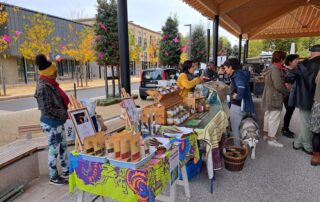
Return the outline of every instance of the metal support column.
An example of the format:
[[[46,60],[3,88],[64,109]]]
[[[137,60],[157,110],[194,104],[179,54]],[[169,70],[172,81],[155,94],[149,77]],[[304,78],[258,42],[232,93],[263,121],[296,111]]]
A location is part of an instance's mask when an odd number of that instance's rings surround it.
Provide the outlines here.
[[[213,19],[213,48],[212,50],[213,54],[213,60],[217,66],[218,49],[218,45],[219,31],[219,15],[215,15]]]
[[[28,84],[27,71],[27,63],[25,58],[23,56],[22,59],[23,72],[25,84]]]
[[[130,73],[129,56],[129,52],[128,31],[128,21],[127,4],[127,0],[118,0],[118,23],[119,43],[120,64],[121,67],[120,70],[121,86],[125,89],[127,93],[131,94],[130,79]]]
[[[207,29],[207,64],[209,62],[210,58],[210,29]]]
[[[244,56],[243,63],[246,64],[247,62],[249,47],[249,40],[246,40],[245,46],[244,49]]]
[[[239,50],[238,59],[241,64],[241,60],[242,46],[242,34],[240,34],[239,37]]]

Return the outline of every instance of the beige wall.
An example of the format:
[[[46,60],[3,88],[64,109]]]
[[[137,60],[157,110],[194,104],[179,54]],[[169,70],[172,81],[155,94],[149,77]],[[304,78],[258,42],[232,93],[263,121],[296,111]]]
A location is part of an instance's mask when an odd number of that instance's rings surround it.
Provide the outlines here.
[[[148,49],[151,43],[153,43],[157,44],[160,42],[161,38],[161,33],[159,32],[153,31],[151,30],[136,24],[129,22],[128,25],[129,30],[131,31],[134,36],[136,44],[137,43],[139,43],[139,37],[141,37],[141,43],[142,53],[143,55],[147,55],[147,58],[143,57],[141,60],[149,62]],[[145,40],[147,43],[147,45],[145,47],[144,44]],[[150,40],[151,39],[153,40]]]
[[[3,71],[5,76],[6,84],[11,85],[19,83],[18,71],[18,67],[16,57],[9,57],[5,59],[0,58],[0,64],[3,65],[4,69],[4,71]]]
[[[152,39],[152,43],[156,43],[157,44],[160,42],[161,38],[161,32],[154,31],[147,28],[139,25],[132,22],[129,22],[128,25],[128,29],[131,31],[135,38],[135,42],[138,43],[139,43],[139,37],[141,37],[141,41],[142,55],[144,56],[139,59],[142,61],[144,61],[149,62],[148,49],[150,45],[150,35]],[[84,24],[91,25],[91,26],[95,24],[95,18],[90,18],[86,19],[80,19],[76,21],[83,23]],[[142,63],[140,62],[136,62],[136,69],[140,72],[142,65]],[[144,48],[144,42],[146,39],[147,44]]]

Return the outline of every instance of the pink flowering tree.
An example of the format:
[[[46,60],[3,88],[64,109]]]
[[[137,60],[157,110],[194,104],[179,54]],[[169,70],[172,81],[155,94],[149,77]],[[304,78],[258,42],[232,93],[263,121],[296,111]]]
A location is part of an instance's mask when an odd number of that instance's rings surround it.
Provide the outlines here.
[[[117,4],[115,0],[109,0],[111,1],[103,0],[97,0],[98,5],[97,8],[96,23],[94,27],[96,37],[95,38],[95,48],[97,61],[99,65],[105,67],[105,74],[106,96],[107,99],[109,95],[108,88],[108,80],[107,69],[111,68],[112,84],[113,87],[112,96],[115,97],[115,75],[114,68],[118,69],[117,70],[118,76],[118,86],[120,89],[119,70],[120,63],[119,46],[118,36],[117,11]]]
[[[171,17],[172,16],[168,17],[165,24],[162,28],[162,40],[160,41],[159,56],[160,63],[164,66],[175,67],[177,67],[180,61],[180,56],[182,52],[181,48],[181,44],[180,35],[178,31],[178,21],[176,17],[177,16]]]
[[[205,31],[202,25],[196,25],[193,30],[191,34],[191,59],[198,63],[202,62],[206,62],[207,51],[206,50],[206,40]]]

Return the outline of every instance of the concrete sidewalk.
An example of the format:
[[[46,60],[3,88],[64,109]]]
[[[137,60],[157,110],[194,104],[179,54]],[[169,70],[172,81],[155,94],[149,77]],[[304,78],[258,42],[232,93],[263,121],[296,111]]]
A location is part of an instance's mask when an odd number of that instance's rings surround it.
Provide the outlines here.
[[[7,86],[6,92],[7,96],[0,96],[0,101],[15,99],[23,98],[28,97],[32,97],[34,94],[36,86],[36,82],[31,84],[22,84],[10,86]],[[96,80],[88,81],[88,86],[85,86],[85,80],[83,83],[84,87],[77,87],[77,90],[91,89],[93,88],[104,87],[105,83],[104,79],[94,79]],[[72,80],[68,80],[62,81],[58,80],[58,84],[59,83],[61,88],[67,92],[75,90],[74,89],[74,81]],[[140,78],[135,76],[134,76],[132,77],[131,78],[131,83],[136,83],[140,82]],[[112,86],[112,82],[110,79],[108,82],[108,86]],[[116,79],[115,83],[117,86],[118,82]],[[2,89],[1,88],[1,93],[3,93]]]
[[[6,144],[10,143],[19,138],[17,128],[18,130],[18,126],[25,125],[39,124],[40,115],[40,111],[36,108],[25,110],[14,112],[4,111],[0,111],[0,146]],[[104,107],[99,107],[99,105],[96,109],[97,114],[102,115],[103,118],[107,118],[115,116],[120,115],[120,108],[118,104],[108,106]],[[136,98],[135,103],[143,107],[144,106],[150,104],[152,104],[148,101],[140,101],[142,100]],[[35,137],[39,136],[43,136],[43,134],[37,134],[39,135],[35,135]]]
[[[176,202],[206,202],[210,201],[225,202],[254,201],[269,201],[298,202],[302,201],[311,202],[318,202],[320,197],[319,189],[320,185],[319,175],[320,173],[320,167],[314,167],[310,165],[310,156],[301,151],[292,150],[292,139],[279,135],[279,142],[284,143],[284,148],[276,148],[268,146],[261,138],[257,147],[256,158],[254,161],[248,157],[243,170],[239,172],[231,172],[225,169],[220,170],[215,172],[216,177],[214,194],[210,194],[210,181],[207,176],[205,169],[190,181],[191,198],[189,200],[184,194],[183,187],[177,186]],[[48,185],[48,176],[44,176],[35,180],[26,188],[25,193],[15,200],[18,202],[31,201],[46,201],[73,202],[77,201],[77,190],[75,194],[69,193],[68,186],[52,186]],[[298,117],[299,111],[295,110],[291,124],[291,128],[297,135],[299,130],[298,125]],[[258,101],[256,109],[260,127],[262,123],[264,111]],[[91,201],[94,197],[93,195],[86,193],[84,201]],[[108,199],[104,200],[108,202],[113,202],[114,200]],[[163,192],[168,194],[168,188]],[[102,201],[101,198],[96,201]]]

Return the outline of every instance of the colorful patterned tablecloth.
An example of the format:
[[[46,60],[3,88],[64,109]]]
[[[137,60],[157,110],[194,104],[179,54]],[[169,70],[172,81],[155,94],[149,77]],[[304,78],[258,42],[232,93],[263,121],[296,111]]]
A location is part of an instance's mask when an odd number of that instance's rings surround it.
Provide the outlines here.
[[[156,196],[161,193],[162,189],[166,186],[170,179],[169,160],[170,150],[162,158],[150,160],[148,164],[138,169],[128,169],[116,167],[108,163],[102,163],[92,162],[85,160],[77,152],[71,152],[69,155],[70,168],[69,185],[70,192],[74,192],[76,186],[80,190],[97,195],[104,196],[121,201],[154,201]]]
[[[155,197],[161,193],[163,188],[166,186],[170,179],[169,162],[170,150],[160,157],[155,157],[142,167],[138,169],[130,169],[120,168],[107,163],[102,163],[92,162],[83,159],[80,154],[74,151],[69,154],[70,171],[69,182],[69,186],[70,192],[74,192],[75,188],[77,188],[83,191],[97,195],[108,197],[120,201],[155,201]],[[192,158],[199,159],[199,153],[196,134],[191,134],[181,140],[173,138],[169,140],[173,143],[180,143],[179,148],[179,152],[180,166],[182,166]]]
[[[196,164],[200,157],[197,139],[197,135],[194,133],[192,133],[181,139],[174,138],[170,138],[170,142],[174,144],[175,143],[180,143],[179,150],[179,155],[180,167],[183,167],[187,162],[193,158]]]

